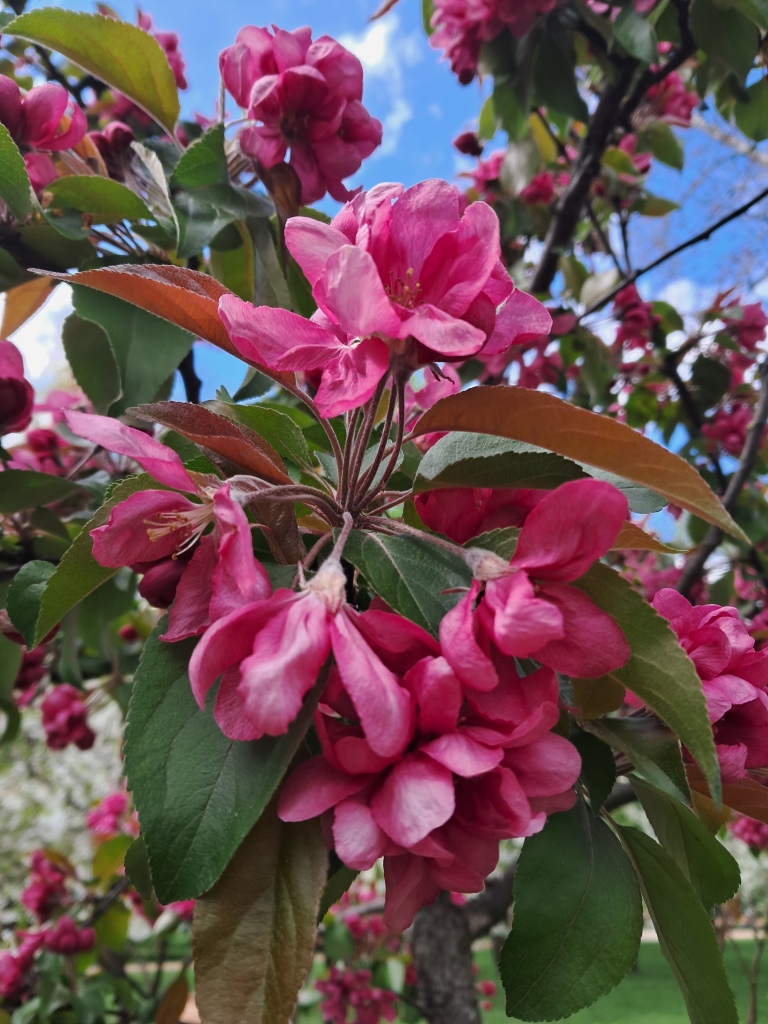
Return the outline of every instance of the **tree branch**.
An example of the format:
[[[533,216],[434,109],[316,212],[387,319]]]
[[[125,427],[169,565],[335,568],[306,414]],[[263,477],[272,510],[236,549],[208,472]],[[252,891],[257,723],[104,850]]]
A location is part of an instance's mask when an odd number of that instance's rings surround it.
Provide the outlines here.
[[[413,929],[412,946],[417,979],[417,1000],[428,1024],[481,1024],[472,968],[471,939],[467,919],[463,909],[454,905],[447,893],[441,893],[433,904],[424,907],[417,913]]]
[[[727,511],[731,512],[735,506],[741,493],[751,474],[758,456],[760,446],[768,417],[768,361],[761,363],[758,372],[761,382],[761,389],[754,416],[740,459],[737,469],[731,477],[723,498],[723,504]],[[713,526],[709,530],[702,543],[686,564],[676,589],[686,597],[703,573],[707,561],[723,539],[723,531]]]
[[[178,366],[178,370],[184,386],[187,401],[194,404],[200,403],[202,381],[198,376],[195,369],[194,360],[194,352],[191,347],[190,350]]]
[[[610,292],[583,313],[580,317],[580,321],[603,308],[627,285],[633,283],[640,277],[657,268],[694,245],[709,239],[711,235],[724,226],[743,215],[760,202],[768,197],[768,187],[751,199],[718,220],[696,235],[688,239],[659,257],[630,274]]]

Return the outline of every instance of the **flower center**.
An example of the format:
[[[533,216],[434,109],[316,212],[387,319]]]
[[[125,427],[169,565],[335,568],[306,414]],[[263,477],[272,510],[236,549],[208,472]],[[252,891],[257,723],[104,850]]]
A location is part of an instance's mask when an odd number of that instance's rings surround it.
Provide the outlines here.
[[[421,294],[422,288],[419,282],[413,280],[414,274],[413,268],[408,268],[404,279],[400,277],[393,279],[390,271],[390,285],[385,287],[386,292],[393,301],[407,309],[412,309],[421,302]]]
[[[291,140],[298,140],[305,137],[311,117],[310,113],[304,113],[297,111],[287,111],[280,119],[279,126],[281,132],[286,139]]]
[[[214,518],[213,502],[206,501],[191,509],[160,512],[154,520],[144,520],[144,524],[148,527],[147,533],[151,542],[178,531],[184,531],[186,535],[181,542],[173,556],[174,558],[190,549],[199,539],[208,525]]]

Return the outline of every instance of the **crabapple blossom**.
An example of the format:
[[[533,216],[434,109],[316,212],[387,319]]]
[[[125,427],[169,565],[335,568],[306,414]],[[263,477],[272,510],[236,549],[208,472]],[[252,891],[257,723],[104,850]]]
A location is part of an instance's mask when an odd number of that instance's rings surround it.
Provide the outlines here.
[[[174,491],[145,490],[134,494],[114,508],[106,524],[92,530],[94,558],[102,564],[115,567],[129,565],[151,576],[144,590],[146,598],[157,595],[162,606],[174,601],[164,639],[178,640],[201,633],[213,621],[249,601],[267,596],[272,591],[265,569],[253,557],[249,522],[241,506],[231,498],[230,485],[214,477],[187,473],[178,455],[146,434],[111,419],[71,411],[65,414],[69,427],[80,436],[134,459],[161,484],[196,495],[196,502]],[[189,560],[179,561],[179,556],[195,548]],[[211,524],[214,528],[210,534],[202,535]]]
[[[406,376],[420,365],[506,351],[516,339],[548,332],[552,320],[542,304],[515,288],[501,263],[498,218],[485,203],[473,203],[461,213],[457,190],[443,181],[431,180],[405,190],[399,185],[381,185],[349,202],[329,225],[304,217],[291,218],[286,227],[286,244],[308,278],[319,309],[309,321],[286,310],[264,306],[256,308],[233,296],[223,296],[218,309],[233,343],[244,358],[276,370],[322,370],[322,379],[315,401],[323,416],[331,417],[368,402],[392,366],[394,374]]]
[[[521,526],[530,510],[545,497],[547,492],[527,489],[454,488],[444,488],[415,496],[415,508],[423,522],[431,529],[448,537],[458,544],[464,544],[473,537],[498,528]]]
[[[215,622],[197,647],[190,662],[190,679],[196,700],[204,707],[206,694],[218,676],[223,674],[213,713],[224,734],[236,740],[283,734],[297,715],[307,692],[312,688],[327,657],[333,651],[343,685],[359,715],[372,748],[385,757],[401,752],[407,743],[410,711],[408,696],[399,685],[395,675],[374,652],[360,626],[360,616],[345,604],[346,577],[339,561],[329,557],[301,592],[280,589],[265,600],[253,602]]]
[[[710,604],[694,606],[676,591],[667,589],[659,592],[651,602],[658,613],[668,620],[681,645],[693,662],[700,677],[714,734],[717,753],[724,781],[746,777],[749,769],[768,765],[768,650],[755,651],[755,640],[750,635],[736,608]]]
[[[45,665],[46,650],[42,645],[28,651],[25,647],[22,657],[22,661],[14,682],[14,690],[17,694],[16,701],[19,707],[23,707],[29,704],[35,697],[39,682],[49,673]]]
[[[761,852],[768,848],[768,824],[744,815],[738,815],[727,825],[731,834],[751,847],[754,852]]]
[[[726,332],[736,339],[739,345],[749,352],[754,352],[760,342],[765,340],[766,328],[768,324],[768,317],[764,312],[762,304],[758,302],[744,304],[737,299],[722,308],[722,313]]]
[[[66,89],[57,83],[50,82],[33,88],[24,95],[14,81],[0,74],[0,123],[4,124],[17,144],[36,150],[55,152],[72,148],[80,142],[86,133],[87,125],[85,114],[71,99]]]
[[[90,749],[95,741],[95,734],[87,722],[87,711],[82,692],[68,684],[63,683],[50,688],[40,705],[43,728],[46,734],[46,742],[49,748],[55,750],[63,749],[71,743],[83,750]]]
[[[28,426],[31,420],[34,402],[34,392],[32,386],[24,375],[24,365],[22,355],[12,342],[0,339],[0,436],[7,433],[22,431]]]
[[[278,812],[283,821],[296,821],[325,814],[337,855],[352,868],[365,870],[383,855],[387,889],[384,922],[395,931],[408,926],[419,906],[432,901],[441,889],[478,892],[497,861],[499,839],[533,834],[543,827],[548,812],[569,807],[574,799],[572,788],[581,768],[578,754],[568,740],[549,732],[559,717],[557,677],[544,667],[526,679],[519,678],[513,659],[505,659],[497,686],[485,694],[464,687],[443,656],[428,655],[407,667],[401,680],[414,706],[407,749],[394,757],[383,757],[371,748],[361,727],[350,723],[355,715],[342,688],[329,686],[315,720],[323,754],[296,767],[281,791]]]
[[[713,421],[703,424],[701,429],[702,435],[715,445],[721,445],[724,450],[730,454],[736,456],[740,455],[744,447],[748,431],[753,418],[753,409],[747,402],[735,400],[729,403],[727,407],[717,409]]]
[[[533,659],[562,673],[591,679],[624,665],[631,651],[622,632],[612,617],[594,604],[579,588],[570,585],[587,571],[612,545],[628,513],[626,498],[611,485],[595,480],[578,480],[567,483],[547,494],[526,516],[508,568],[499,558],[489,563],[477,548],[476,579],[467,595],[442,620],[440,634],[445,657],[466,687],[493,688],[498,677],[494,660],[499,656]]]
[[[22,905],[41,922],[45,922],[57,908],[67,905],[71,900],[66,885],[68,870],[63,864],[54,863],[43,850],[34,850],[31,856],[30,881],[23,891],[20,898]]]
[[[70,956],[91,951],[96,944],[97,938],[95,930],[91,927],[79,929],[71,917],[64,915],[56,921],[54,926],[46,930],[43,941],[44,948],[50,952]]]
[[[660,82],[651,86],[647,91],[638,115],[638,120],[650,117],[678,127],[690,127],[692,114],[701,100],[695,91],[690,91],[678,71],[672,71]]]
[[[555,182],[554,175],[548,170],[535,175],[525,187],[519,192],[519,199],[526,205],[540,205],[549,206],[555,198]]]
[[[434,48],[443,50],[459,80],[463,85],[471,82],[476,73],[482,44],[496,38],[506,28],[515,36],[524,36],[537,18],[552,11],[563,0],[456,0],[436,0],[431,22],[434,29],[429,42]]]
[[[647,348],[651,343],[651,331],[660,321],[660,316],[654,315],[652,304],[643,301],[634,283],[626,286],[616,294],[613,304],[613,314],[621,322],[614,341],[614,347],[619,349],[625,346]]]
[[[357,171],[364,160],[381,144],[382,124],[370,115],[362,103],[363,71],[360,60],[328,35],[313,40],[308,26],[289,33],[275,26],[271,29],[249,26],[239,31],[234,44],[220,53],[219,64],[224,85],[255,124],[243,128],[237,136],[241,150],[267,169],[283,161],[290,149],[289,164],[295,170],[301,184],[301,200],[304,205],[320,200],[327,191],[337,201],[346,202],[353,194],[341,183]]]
[[[324,996],[320,1003],[320,1010],[323,1021],[333,1024],[347,1024],[349,1011],[353,1011],[355,1024],[378,1024],[382,1021],[392,1022],[397,1020],[397,994],[391,991],[372,986],[372,973],[369,969],[351,970],[331,966],[328,978],[315,981],[315,989]]]

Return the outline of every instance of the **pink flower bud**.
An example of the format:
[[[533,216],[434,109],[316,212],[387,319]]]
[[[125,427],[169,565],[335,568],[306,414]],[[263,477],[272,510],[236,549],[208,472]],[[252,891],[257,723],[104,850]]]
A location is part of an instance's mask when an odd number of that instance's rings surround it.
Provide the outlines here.
[[[62,749],[71,743],[83,750],[92,748],[96,736],[86,722],[87,710],[81,692],[69,684],[58,684],[51,689],[41,704],[42,722],[46,735],[46,741],[49,748],[56,750]]]
[[[0,340],[0,435],[24,430],[31,421],[34,398],[34,392],[30,383],[25,379],[23,360],[21,354],[14,344],[6,340]]]

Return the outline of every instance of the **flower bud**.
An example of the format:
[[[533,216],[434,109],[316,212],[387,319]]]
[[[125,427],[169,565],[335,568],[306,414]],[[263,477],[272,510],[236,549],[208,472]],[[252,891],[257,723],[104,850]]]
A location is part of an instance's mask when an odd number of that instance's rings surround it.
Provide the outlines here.
[[[34,398],[33,388],[25,378],[23,360],[21,354],[14,344],[6,340],[0,340],[0,435],[24,430],[31,420]]]

